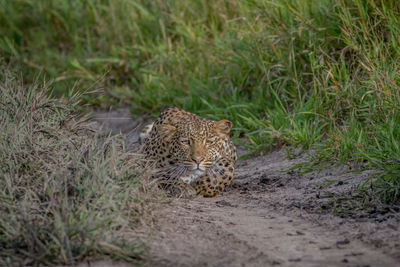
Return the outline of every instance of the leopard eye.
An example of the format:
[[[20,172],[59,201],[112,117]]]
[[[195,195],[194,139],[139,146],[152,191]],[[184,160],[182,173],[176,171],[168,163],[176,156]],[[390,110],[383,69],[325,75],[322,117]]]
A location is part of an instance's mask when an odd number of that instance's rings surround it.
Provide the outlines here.
[[[181,143],[185,145],[190,145],[191,144],[190,139],[183,139],[182,138]]]
[[[206,144],[212,144],[214,141],[214,139],[206,139]]]

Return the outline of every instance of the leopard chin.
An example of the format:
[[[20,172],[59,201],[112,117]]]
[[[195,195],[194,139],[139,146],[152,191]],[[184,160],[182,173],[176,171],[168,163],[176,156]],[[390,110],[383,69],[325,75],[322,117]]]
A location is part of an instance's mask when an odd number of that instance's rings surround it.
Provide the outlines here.
[[[180,178],[184,183],[188,184],[192,184],[196,182],[199,178],[205,174],[205,171],[199,169],[195,169],[186,175],[180,177]]]

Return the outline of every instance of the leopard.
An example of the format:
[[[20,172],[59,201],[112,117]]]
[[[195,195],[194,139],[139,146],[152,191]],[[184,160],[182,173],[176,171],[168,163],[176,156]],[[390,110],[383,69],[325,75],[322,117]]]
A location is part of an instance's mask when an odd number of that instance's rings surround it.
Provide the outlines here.
[[[143,143],[141,151],[146,161],[150,163],[148,166],[152,166],[151,177],[163,180],[175,181],[186,184],[193,188],[197,195],[205,197],[213,197],[225,190],[226,186],[230,185],[234,177],[234,168],[237,157],[237,151],[235,146],[230,137],[230,131],[233,123],[225,119],[217,121],[210,120],[176,107],[172,107],[164,110],[154,122],[146,126],[139,135]]]

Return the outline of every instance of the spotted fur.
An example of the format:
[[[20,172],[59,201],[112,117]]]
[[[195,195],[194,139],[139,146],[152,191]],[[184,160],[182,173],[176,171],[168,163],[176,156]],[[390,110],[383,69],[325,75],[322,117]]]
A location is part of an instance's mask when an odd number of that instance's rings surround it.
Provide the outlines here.
[[[159,116],[152,126],[151,131],[145,130],[149,134],[141,136],[144,141],[143,152],[147,160],[152,162],[154,167],[152,172],[153,176],[162,179],[179,181],[193,186],[197,193],[206,197],[212,197],[223,191],[225,187],[231,183],[234,176],[234,165],[237,158],[236,153],[236,149],[229,136],[229,132],[233,124],[225,119],[217,122],[205,119],[197,115],[178,108],[168,108]]]

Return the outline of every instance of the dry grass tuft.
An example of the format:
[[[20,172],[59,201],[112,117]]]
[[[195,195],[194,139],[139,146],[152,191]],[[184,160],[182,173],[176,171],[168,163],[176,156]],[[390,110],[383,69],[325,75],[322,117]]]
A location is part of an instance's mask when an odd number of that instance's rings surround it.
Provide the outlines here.
[[[138,261],[143,257],[146,250],[145,245],[127,236],[131,236],[143,216],[144,203],[151,192],[144,193],[141,189],[144,182],[140,177],[141,171],[137,164],[138,157],[128,151],[122,138],[118,136],[103,136],[89,129],[84,119],[80,119],[74,112],[79,100],[79,95],[71,95],[69,102],[64,104],[48,96],[49,87],[45,84],[27,87],[17,78],[3,68],[0,72],[0,237],[0,265],[63,264],[72,264],[88,258],[108,256],[115,259]]]

